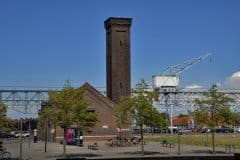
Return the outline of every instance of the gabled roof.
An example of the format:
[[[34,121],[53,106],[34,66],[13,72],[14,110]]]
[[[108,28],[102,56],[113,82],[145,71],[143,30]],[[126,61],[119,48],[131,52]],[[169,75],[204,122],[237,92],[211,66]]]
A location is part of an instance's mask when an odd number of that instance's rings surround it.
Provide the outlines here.
[[[117,105],[116,104],[108,98],[102,94],[102,93],[97,90],[91,85],[87,82],[83,84],[80,88],[84,88],[83,89],[88,91],[95,96],[100,100],[105,103],[112,108],[115,108],[113,107]]]

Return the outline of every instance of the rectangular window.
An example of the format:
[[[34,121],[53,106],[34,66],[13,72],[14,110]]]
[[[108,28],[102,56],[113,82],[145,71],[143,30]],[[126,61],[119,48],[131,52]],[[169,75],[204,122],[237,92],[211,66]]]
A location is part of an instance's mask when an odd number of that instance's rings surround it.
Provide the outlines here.
[[[127,32],[124,30],[116,30],[116,32]]]
[[[95,112],[95,110],[91,108],[88,108],[87,111],[93,113]]]

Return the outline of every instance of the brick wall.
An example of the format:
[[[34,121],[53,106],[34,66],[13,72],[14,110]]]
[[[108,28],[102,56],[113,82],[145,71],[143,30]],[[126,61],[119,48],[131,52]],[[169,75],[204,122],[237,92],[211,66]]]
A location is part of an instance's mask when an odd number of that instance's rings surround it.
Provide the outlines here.
[[[107,104],[98,97],[94,95],[90,92],[87,89],[84,93],[84,98],[87,102],[89,106],[89,108],[94,109],[96,114],[97,114],[99,121],[100,122],[97,122],[94,128],[90,130],[93,131],[89,134],[90,133],[85,133],[85,135],[93,135],[91,136],[100,135],[116,135],[117,133],[117,125],[115,120],[113,116],[112,115],[113,108]]]

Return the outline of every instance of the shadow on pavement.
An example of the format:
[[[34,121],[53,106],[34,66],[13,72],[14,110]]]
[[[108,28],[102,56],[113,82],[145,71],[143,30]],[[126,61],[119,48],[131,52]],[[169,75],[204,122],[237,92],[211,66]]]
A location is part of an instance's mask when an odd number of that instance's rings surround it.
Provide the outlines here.
[[[207,154],[212,154],[212,150],[192,150],[192,153],[200,154],[209,153]],[[223,151],[215,151],[215,154],[225,154],[225,152]]]
[[[84,153],[82,154],[66,154],[66,158],[78,158],[93,157],[99,157],[103,156],[99,154],[88,153]],[[62,155],[56,155],[54,156],[47,156],[47,158],[62,158]]]
[[[168,155],[165,153],[156,152],[148,151],[144,151],[144,155]],[[137,151],[135,152],[126,152],[120,153],[118,154],[131,155],[141,155],[141,151]]]

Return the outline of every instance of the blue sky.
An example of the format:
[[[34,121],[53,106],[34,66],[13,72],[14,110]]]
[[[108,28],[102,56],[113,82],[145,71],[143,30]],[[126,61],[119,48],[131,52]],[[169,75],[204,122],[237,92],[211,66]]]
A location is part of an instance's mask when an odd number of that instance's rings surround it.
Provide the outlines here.
[[[184,86],[195,84],[208,87],[213,83],[223,83],[234,73],[240,70],[240,1],[212,0],[203,0],[199,1],[185,0],[153,0],[149,1],[145,0],[124,0],[120,1],[110,0],[73,0],[69,1],[57,0],[43,0],[39,1],[25,0],[20,1],[16,0],[0,0],[0,86],[23,86],[30,87],[34,86],[61,87],[67,79],[75,86],[79,86],[87,81],[97,87],[105,87],[106,73],[106,67],[105,62],[106,57],[104,20],[110,17],[116,16],[133,18],[133,23],[131,29],[131,59],[132,87],[142,78],[151,81],[152,75],[161,73],[167,66],[182,63],[187,59],[197,57],[207,52],[213,53],[212,61],[206,60],[192,67],[188,70],[181,74],[181,85]]]

